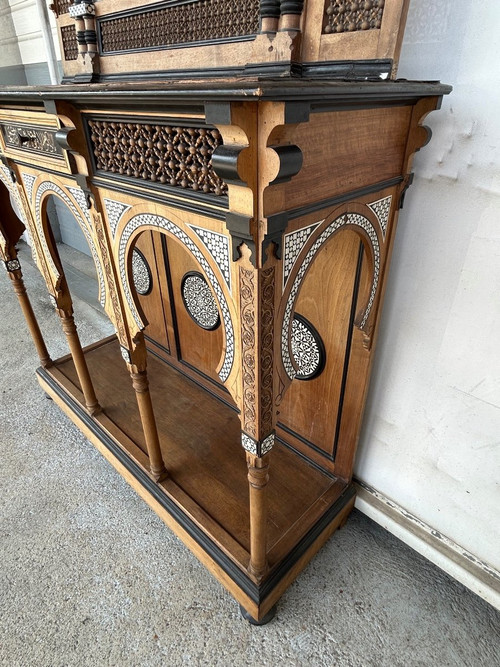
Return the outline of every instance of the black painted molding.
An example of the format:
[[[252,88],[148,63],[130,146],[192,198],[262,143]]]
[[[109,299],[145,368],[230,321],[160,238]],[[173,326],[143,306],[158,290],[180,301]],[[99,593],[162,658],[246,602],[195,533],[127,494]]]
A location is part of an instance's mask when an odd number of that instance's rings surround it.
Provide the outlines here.
[[[255,246],[254,239],[250,231],[250,225],[253,219],[237,213],[228,212],[226,215],[226,227],[231,237],[232,245],[232,255],[233,261],[239,260],[240,254],[238,249],[241,244],[244,243],[248,246],[252,253],[250,259],[255,268],[256,267]]]

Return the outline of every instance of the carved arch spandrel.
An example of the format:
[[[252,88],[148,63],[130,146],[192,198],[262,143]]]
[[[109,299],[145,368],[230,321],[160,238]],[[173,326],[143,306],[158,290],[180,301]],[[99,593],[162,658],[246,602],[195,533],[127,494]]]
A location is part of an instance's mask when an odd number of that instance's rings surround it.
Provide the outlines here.
[[[129,352],[133,360],[136,339],[147,324],[141,317],[141,309],[137,302],[130,284],[129,262],[135,242],[140,234],[147,230],[163,233],[181,243],[194,259],[201,274],[205,277],[218,306],[221,316],[223,336],[222,354],[216,370],[221,381],[229,391],[238,406],[240,401],[238,377],[239,373],[238,355],[239,345],[239,334],[233,323],[236,321],[235,302],[221,271],[207,247],[193,229],[194,225],[180,218],[178,212],[163,207],[159,208],[141,204],[131,207],[121,218],[115,233],[113,251],[119,274],[120,288],[126,313],[127,326],[132,346]],[[201,224],[198,218],[196,227],[201,228]]]
[[[364,204],[352,202],[338,207],[326,217],[318,220],[312,226],[309,222],[307,227],[312,227],[313,231],[309,233],[301,250],[297,256],[291,269],[280,303],[276,320],[281,323],[280,349],[276,356],[280,387],[278,401],[282,399],[284,393],[299,370],[291,352],[291,324],[295,307],[301,286],[316,256],[335,235],[346,229],[355,231],[364,245],[366,258],[369,264],[370,282],[368,293],[364,297],[364,303],[357,309],[354,325],[369,338],[377,315],[381,269],[385,256],[385,246],[379,223],[374,213]]]

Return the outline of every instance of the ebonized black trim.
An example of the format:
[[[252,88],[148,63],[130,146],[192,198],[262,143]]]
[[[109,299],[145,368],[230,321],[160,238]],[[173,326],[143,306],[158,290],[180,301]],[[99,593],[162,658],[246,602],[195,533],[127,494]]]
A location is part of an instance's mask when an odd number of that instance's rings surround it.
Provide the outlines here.
[[[273,571],[262,585],[258,586],[218,547],[206,535],[147,474],[104,430],[95,419],[90,416],[76,400],[62,389],[46,369],[39,367],[36,372],[43,381],[69,408],[85,425],[123,466],[170,515],[205,552],[252,601],[258,604],[262,603],[321,534],[356,494],[354,486],[350,483],[340,496]]]
[[[404,180],[402,175],[394,178],[378,182],[368,186],[354,190],[349,191],[340,195],[295,208],[286,212],[289,220],[291,220],[337,205],[360,198],[365,196],[400,184]],[[270,216],[267,221],[271,220],[276,216]],[[284,213],[280,213],[275,215],[280,217]]]
[[[374,59],[370,60],[350,60],[307,62],[299,64],[301,77],[322,78],[338,78],[348,80],[373,80],[375,81],[384,80],[390,75],[393,65],[393,59]]]
[[[139,189],[139,183],[132,182],[122,186],[116,179],[107,180],[107,172],[103,172],[106,173],[106,178],[97,176],[91,179],[92,185],[104,187],[115,192],[119,192],[128,195],[140,195],[143,200],[157,202],[163,205],[170,206],[177,209],[195,213],[218,220],[225,221],[227,208],[227,198],[223,197],[218,197],[218,204],[225,204],[223,208],[219,210],[206,207],[193,202],[168,196],[167,192],[157,193],[153,189],[146,191]],[[180,188],[182,193],[186,192],[184,189]],[[55,174],[61,172],[50,171]],[[221,199],[226,202],[220,202]],[[47,171],[44,167],[44,171]]]
[[[270,576],[261,586],[259,590],[260,597],[260,601],[264,600],[280,582],[288,572],[300,559],[307,550],[319,537],[345,506],[355,497],[356,493],[354,486],[350,483],[334,504],[330,507],[310,530],[304,536],[282,561],[272,572]]]
[[[150,351],[160,359],[165,360],[155,352],[155,348],[156,348],[171,356],[171,352],[170,349],[161,344],[150,336],[144,333],[144,337],[146,341],[155,347],[147,350]]]
[[[277,426],[283,431],[306,445],[324,458],[334,463],[334,458],[333,456],[302,436],[302,435],[286,426],[282,423],[278,422]],[[295,452],[300,452],[294,447],[285,441],[283,441],[286,445]],[[313,461],[304,455],[302,456],[310,463]],[[319,470],[323,470],[320,466]]]
[[[339,400],[334,440],[332,454],[332,459],[335,460],[338,447],[338,443],[340,432],[347,379],[349,367],[355,316],[358,298],[363,261],[364,249],[363,243],[360,241],[356,271],[353,289],[348,331],[345,350],[343,370]]]
[[[329,108],[344,108],[347,103],[356,108],[370,108],[375,104],[392,104],[415,103],[423,97],[440,97],[451,92],[452,87],[435,81],[426,82],[400,80],[363,82],[282,78],[236,80],[233,76],[230,81],[177,81],[164,72],[158,76],[158,80],[149,82],[149,86],[131,84],[127,74],[127,82],[103,85],[81,86],[76,85],[42,86],[13,86],[0,88],[0,100],[23,105],[28,100],[40,105],[45,100],[67,99],[69,95],[73,104],[82,108],[86,104],[99,105],[104,104],[123,106],[123,101],[139,105],[144,109],[153,103],[162,104],[205,103],[209,101],[308,101],[320,110],[322,104],[327,104]],[[143,83],[144,75],[138,74],[137,78]],[[180,77],[186,79],[186,71]]]

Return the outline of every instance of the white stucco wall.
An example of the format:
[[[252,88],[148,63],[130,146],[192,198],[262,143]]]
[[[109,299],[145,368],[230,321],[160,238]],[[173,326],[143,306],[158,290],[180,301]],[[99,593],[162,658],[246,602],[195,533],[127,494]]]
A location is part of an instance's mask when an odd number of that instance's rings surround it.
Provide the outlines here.
[[[500,94],[500,3],[496,0],[412,0],[398,75],[403,78],[439,80],[454,85],[454,92],[443,101],[442,110],[429,115],[425,123],[433,129],[432,142],[417,155],[414,165],[416,177],[401,213],[363,431],[355,471],[358,477],[493,567],[500,569]]]

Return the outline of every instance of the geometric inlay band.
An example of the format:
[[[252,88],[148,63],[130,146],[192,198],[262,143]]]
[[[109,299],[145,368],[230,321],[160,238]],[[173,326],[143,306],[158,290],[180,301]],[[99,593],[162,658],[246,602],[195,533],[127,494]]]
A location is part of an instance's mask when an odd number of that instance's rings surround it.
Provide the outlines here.
[[[231,290],[230,257],[229,238],[225,235],[192,225],[190,225],[191,229],[197,234],[209,251],[221,272],[230,292]]]
[[[390,195],[367,205],[375,214],[378,220],[382,230],[383,236],[384,241],[385,239],[391,206],[392,195]]]
[[[121,280],[127,302],[133,317],[138,327],[142,329],[144,325],[135,305],[128,281],[126,267],[126,250],[131,237],[139,228],[157,228],[162,229],[177,238],[194,257],[206,276],[215,295],[221,313],[225,337],[224,359],[218,374],[222,382],[226,381],[230,374],[234,362],[235,346],[234,330],[227,302],[224,293],[216,276],[210,265],[199,248],[189,236],[179,227],[169,219],[155,214],[144,213],[135,216],[129,220],[121,232],[119,239],[118,259]]]
[[[262,457],[272,449],[274,445],[275,437],[274,432],[269,435],[265,438],[260,443],[253,438],[246,434],[247,433],[241,432],[241,443],[243,448],[250,453],[256,456]]]
[[[345,226],[354,226],[363,229],[369,239],[373,253],[374,265],[374,270],[370,295],[367,307],[359,327],[363,329],[366,323],[374,301],[378,285],[380,272],[380,247],[377,233],[372,224],[365,216],[355,213],[345,213],[335,219],[316,237],[303,260],[295,276],[291,290],[286,303],[283,321],[281,339],[281,348],[283,367],[291,380],[297,375],[291,359],[291,351],[292,317],[294,304],[302,282],[313,259],[322,247],[335,232]]]
[[[106,213],[109,223],[113,238],[114,238],[116,233],[116,229],[121,218],[125,212],[131,208],[131,206],[122,203],[111,199],[103,198],[104,206],[105,204]]]
[[[199,272],[191,271],[183,276],[181,284],[181,293],[183,302],[187,311],[196,324],[202,328],[208,330],[212,330],[218,327],[220,323],[220,318],[219,313],[215,299],[205,278]]]
[[[151,271],[148,263],[141,251],[134,247],[132,254],[132,278],[135,289],[142,296],[148,295],[151,291],[153,285]]]
[[[28,201],[31,203],[32,199],[33,189],[33,185],[37,177],[30,174],[25,173],[21,173],[22,179],[24,183],[26,192],[28,197]]]
[[[295,312],[292,322],[291,341],[291,349],[294,360],[299,369],[296,375],[296,379],[305,380],[311,380],[319,376],[324,369],[326,358],[325,350],[323,342],[315,327],[304,317]]]
[[[318,225],[320,223],[316,223],[284,235],[283,277],[283,289],[285,288],[288,278],[291,273],[296,260],[310,235]]]

